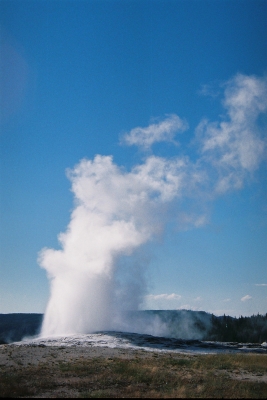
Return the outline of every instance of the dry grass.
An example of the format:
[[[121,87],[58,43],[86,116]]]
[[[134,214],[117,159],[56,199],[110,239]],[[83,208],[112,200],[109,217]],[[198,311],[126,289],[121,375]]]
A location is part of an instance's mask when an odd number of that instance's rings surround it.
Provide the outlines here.
[[[92,358],[80,357],[72,361],[65,362],[54,357],[50,362],[43,361],[36,365],[29,364],[22,366],[18,364],[0,369],[0,389],[1,397],[77,397],[90,398],[125,397],[174,398],[267,398],[267,382],[260,381],[262,377],[267,377],[267,355],[235,355],[231,354],[190,356],[178,354],[150,354],[146,357],[142,356],[136,355],[130,358],[108,357],[98,357]]]

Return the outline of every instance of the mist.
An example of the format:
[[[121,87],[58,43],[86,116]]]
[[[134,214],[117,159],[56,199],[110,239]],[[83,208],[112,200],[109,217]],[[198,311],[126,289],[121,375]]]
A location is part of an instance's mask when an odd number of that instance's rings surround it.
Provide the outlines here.
[[[66,231],[58,236],[60,250],[44,248],[39,255],[39,265],[46,270],[50,284],[50,295],[43,322],[41,336],[81,333],[87,333],[104,330],[129,330],[153,334],[164,332],[164,325],[159,326],[159,321],[150,319],[149,327],[125,317],[125,311],[139,309],[147,292],[145,275],[148,262],[140,257],[140,250],[163,234],[165,226],[171,219],[194,228],[199,228],[206,223],[205,209],[208,203],[232,190],[240,190],[250,180],[266,156],[266,140],[264,126],[258,117],[267,110],[267,85],[266,78],[238,74],[224,84],[223,108],[226,113],[216,121],[201,120],[196,128],[192,144],[198,157],[190,158],[186,148],[177,147],[177,157],[165,158],[152,153],[153,144],[157,142],[177,142],[175,136],[189,129],[189,123],[175,114],[166,115],[164,119],[144,128],[138,127],[125,134],[121,141],[126,145],[137,146],[143,155],[143,162],[134,166],[129,170],[115,164],[112,156],[96,155],[93,160],[83,159],[73,168],[67,171],[73,193],[75,205]]]

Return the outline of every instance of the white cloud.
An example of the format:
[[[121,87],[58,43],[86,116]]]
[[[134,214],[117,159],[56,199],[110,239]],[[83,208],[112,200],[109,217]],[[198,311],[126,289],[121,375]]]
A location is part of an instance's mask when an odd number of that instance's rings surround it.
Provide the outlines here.
[[[160,294],[156,295],[150,294],[146,296],[147,301],[148,300],[153,300],[151,301],[158,300],[168,300],[166,301],[173,300],[180,300],[182,296],[178,294],[172,293],[173,294],[168,294],[164,293],[166,294]]]
[[[222,301],[224,302],[230,302],[232,300],[229,298],[227,298]]]
[[[245,302],[243,301],[247,301],[253,298],[251,297],[253,296],[247,295],[243,297],[242,296],[241,301]]]
[[[158,123],[153,123],[146,127],[137,127],[133,129],[128,133],[125,134],[122,139],[122,142],[129,146],[132,145],[141,146],[139,147],[147,148],[151,147],[154,143],[159,142],[167,141],[168,142],[174,142],[174,137],[178,132],[182,132],[188,129],[188,125],[186,121],[182,120],[180,117],[175,114],[172,114],[167,116],[164,120]]]
[[[262,287],[267,286],[267,283],[264,283],[260,284],[255,284],[255,286],[264,286]]]
[[[267,111],[267,79],[253,76],[249,76],[238,74],[225,84],[225,88],[223,105],[226,110],[226,115],[221,121],[211,122],[203,118],[195,131],[200,142],[202,156],[202,161],[208,162],[218,173],[216,189],[217,193],[222,193],[230,189],[238,189],[242,187],[245,178],[257,169],[260,163],[264,158],[266,150],[266,139],[263,139],[263,132],[257,124],[257,121],[260,114]]]

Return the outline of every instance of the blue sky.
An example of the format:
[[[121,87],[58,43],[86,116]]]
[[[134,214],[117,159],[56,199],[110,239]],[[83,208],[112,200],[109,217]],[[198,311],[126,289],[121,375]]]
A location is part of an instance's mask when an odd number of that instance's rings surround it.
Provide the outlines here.
[[[1,61],[0,206],[0,312],[44,312],[49,298],[49,280],[37,260],[39,252],[45,247],[59,249],[58,233],[66,231],[74,205],[70,182],[66,175],[66,169],[72,169],[84,158],[91,160],[98,154],[105,156],[112,155],[114,164],[130,171],[153,154],[170,161],[181,155],[190,160],[190,167],[202,164],[199,168],[210,176],[211,181],[193,195],[171,202],[160,235],[142,245],[136,258],[149,258],[144,267],[148,283],[142,308],[180,309],[185,308],[237,316],[267,312],[267,241],[266,106],[254,121],[248,120],[247,125],[258,134],[258,142],[248,147],[245,153],[248,160],[251,151],[257,160],[234,170],[234,179],[221,190],[217,189],[229,165],[216,163],[216,157],[221,157],[220,148],[212,145],[208,138],[214,141],[212,122],[228,121],[231,113],[236,113],[232,92],[238,87],[256,82],[262,104],[266,99],[261,91],[266,83],[267,53],[267,5],[265,1],[190,1],[148,0],[136,1],[36,1],[6,1],[0,0]],[[162,127],[165,137],[156,142],[155,133],[167,118],[176,126],[171,140]],[[148,146],[144,146],[145,127],[151,127],[152,141]],[[137,142],[133,142],[134,130],[140,127]],[[175,125],[175,115],[181,123],[181,129]],[[236,143],[244,143],[241,136],[236,136]],[[209,120],[203,128],[199,125],[204,119]]]

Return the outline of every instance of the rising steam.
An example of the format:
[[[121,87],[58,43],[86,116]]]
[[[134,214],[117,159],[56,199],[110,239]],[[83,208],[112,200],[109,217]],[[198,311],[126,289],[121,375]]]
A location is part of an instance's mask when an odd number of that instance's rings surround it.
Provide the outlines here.
[[[85,333],[99,330],[118,329],[122,326],[120,311],[123,298],[116,279],[121,257],[131,257],[139,247],[152,240],[160,233],[168,218],[168,208],[175,203],[176,217],[195,226],[200,226],[205,220],[204,215],[193,214],[185,206],[207,192],[209,199],[229,190],[241,188],[245,181],[258,167],[266,152],[266,140],[264,136],[263,126],[258,123],[258,116],[267,110],[267,79],[250,76],[238,75],[226,84],[223,104],[226,110],[226,114],[223,120],[218,122],[201,121],[196,130],[195,142],[198,146],[199,159],[192,161],[186,155],[170,159],[149,155],[142,164],[136,165],[129,172],[116,165],[111,156],[98,155],[92,160],[82,159],[68,174],[75,199],[75,206],[66,232],[59,235],[61,250],[43,249],[39,256],[40,265],[47,271],[51,284],[51,295],[48,303],[42,328],[42,336],[77,333]],[[188,129],[188,124],[176,115],[168,115],[165,120],[144,128],[136,128],[124,135],[124,142],[129,145],[137,145],[145,149],[160,141],[173,141],[175,133]],[[135,304],[140,303],[140,291],[132,290],[129,296],[139,296]],[[132,262],[130,275],[136,276],[136,268]]]

